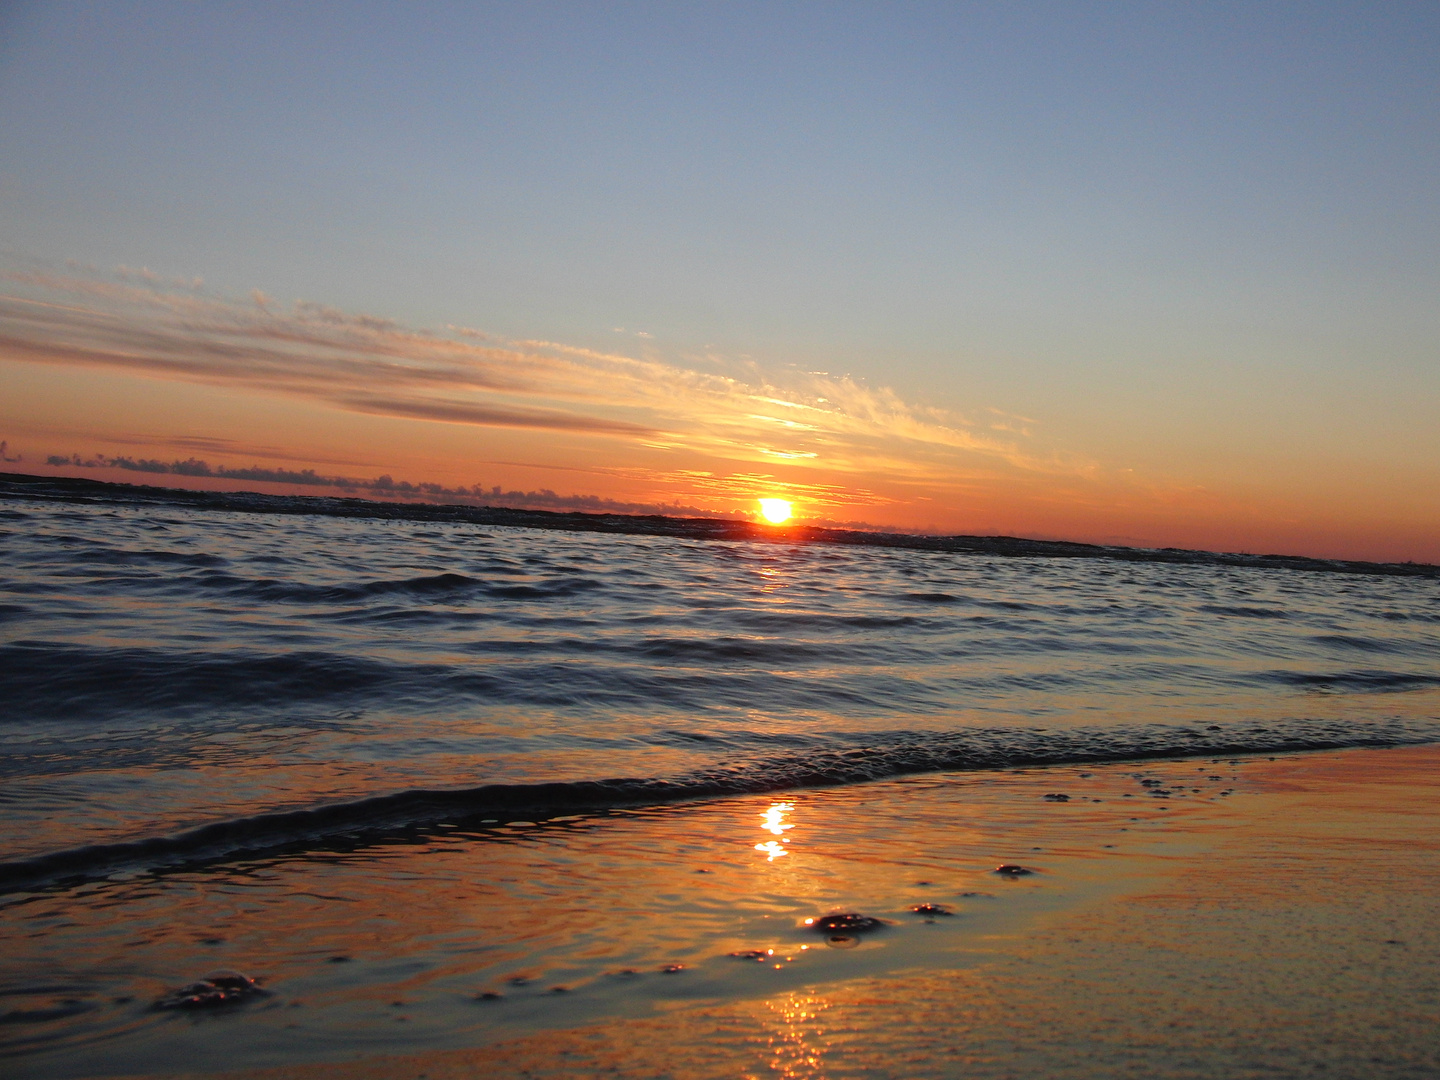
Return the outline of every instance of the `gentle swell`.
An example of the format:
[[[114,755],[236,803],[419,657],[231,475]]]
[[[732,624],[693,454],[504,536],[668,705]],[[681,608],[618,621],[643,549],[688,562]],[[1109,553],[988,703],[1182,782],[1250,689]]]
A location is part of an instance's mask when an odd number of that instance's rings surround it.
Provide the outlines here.
[[[97,649],[48,643],[15,642],[0,647],[0,691],[11,717],[112,715],[137,709],[164,710],[200,707],[235,708],[281,701],[306,702],[358,694],[380,686],[391,678],[384,664],[368,659],[347,657],[331,653],[247,654],[195,654],[147,649]]]
[[[1270,619],[1285,619],[1290,617],[1290,613],[1278,608],[1266,608],[1250,606],[1214,604],[1200,604],[1198,610],[1208,613],[1236,617]]]
[[[1395,692],[1440,686],[1440,676],[1421,673],[1404,673],[1385,670],[1353,670],[1333,673],[1274,672],[1270,675],[1275,681],[1299,687],[1310,689],[1376,692]]]
[[[603,587],[599,581],[583,577],[572,577],[537,585],[521,584],[494,584],[456,573],[444,573],[411,578],[369,581],[352,584],[318,585],[262,578],[253,579],[228,573],[212,572],[187,580],[185,586],[218,593],[252,602],[322,605],[363,603],[386,597],[456,601],[472,596],[487,599],[549,600],[563,599]]]
[[[782,705],[863,702],[874,708],[921,707],[962,691],[972,694],[1074,688],[1108,677],[1168,684],[1290,688],[1337,693],[1386,693],[1440,687],[1440,673],[1379,668],[1242,670],[1154,660],[1107,672],[1103,665],[1088,673],[1058,670],[1017,674],[982,670],[948,677],[944,688],[890,674],[793,683],[782,675],[786,669],[816,670],[830,663],[849,663],[858,672],[872,665],[923,664],[933,658],[914,641],[758,640],[724,636],[686,638],[656,635],[617,639],[568,637],[545,640],[481,639],[456,647],[474,658],[460,663],[416,662],[316,649],[287,652],[193,650],[135,647],[104,648],[45,641],[0,643],[0,717],[15,723],[29,718],[108,719],[135,713],[192,715],[302,705],[375,709],[458,707],[477,702],[560,707],[605,702],[615,706],[691,706],[701,689],[710,699]],[[1005,642],[1008,654],[1061,653],[1086,644],[1077,638],[1039,631]],[[1104,656],[1112,658],[1144,650],[1124,642],[1107,642]],[[1348,651],[1398,651],[1345,646]]]
[[[1415,744],[1440,741],[1440,721],[1394,721],[1366,725],[1331,721],[1295,721],[1282,725],[1236,724],[1198,729],[1181,727],[1090,728],[1065,731],[990,729],[933,734],[896,732],[853,745],[832,745],[725,765],[670,778],[642,777],[527,784],[492,784],[453,790],[409,790],[300,810],[263,814],[207,824],[181,833],[70,849],[0,864],[0,892],[32,888],[56,882],[105,876],[124,868],[156,868],[205,862],[341,842],[348,844],[401,829],[417,829],[489,815],[529,818],[871,781],[915,773],[1101,763],[1176,757],[1224,756]]]

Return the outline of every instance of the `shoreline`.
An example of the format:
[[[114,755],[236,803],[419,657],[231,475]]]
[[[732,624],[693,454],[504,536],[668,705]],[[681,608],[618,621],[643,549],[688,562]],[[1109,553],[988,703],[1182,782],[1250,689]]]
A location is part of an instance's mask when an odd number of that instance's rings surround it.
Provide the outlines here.
[[[1440,745],[1426,746],[921,776],[769,797],[747,796],[538,824],[513,821],[504,835],[442,837],[158,879],[115,882],[30,901],[15,913],[39,921],[62,913],[76,929],[46,952],[74,958],[82,936],[92,957],[120,956],[143,969],[135,1003],[111,1008],[125,1035],[10,1059],[28,1077],[227,1075],[236,1080],[326,1080],[331,1077],[504,1075],[905,1076],[1306,1076],[1321,1062],[1330,1076],[1425,1076],[1440,1066],[1437,901],[1440,890],[1440,813],[1433,795]],[[271,998],[207,1015],[154,1015],[142,1003],[207,967],[235,967],[261,978]],[[803,917],[850,909],[885,919],[884,930],[838,949],[803,928]],[[118,949],[138,911],[164,912],[140,953]],[[728,955],[774,947],[779,967]],[[954,910],[928,922],[908,909],[924,902]],[[1003,861],[1035,870],[1015,878],[992,872]]]
[[[1440,579],[1440,565],[1317,558],[1297,555],[1232,553],[1172,548],[1157,549],[996,536],[912,534],[800,525],[775,526],[725,518],[687,518],[611,513],[547,511],[421,502],[390,502],[354,497],[225,492],[109,482],[89,479],[0,472],[0,498],[46,498],[78,502],[111,502],[233,512],[315,515],[345,518],[459,524],[677,538],[704,541],[831,544],[1015,558],[1081,558],[1105,560]]]
[[[1364,737],[1333,724],[1278,736],[1270,725],[1237,725],[1229,731],[1201,732],[1188,727],[1127,734],[1131,744],[1096,752],[1087,742],[1099,733],[1082,727],[1061,733],[1037,731],[1031,734],[1047,739],[1044,748],[986,747],[984,730],[957,732],[888,748],[898,759],[886,762],[873,747],[853,763],[843,750],[813,749],[782,761],[804,772],[726,769],[660,777],[497,783],[471,787],[410,789],[189,825],[173,831],[99,839],[80,846],[0,858],[0,899],[16,892],[102,880],[115,873],[188,870],[295,850],[343,850],[398,834],[433,835],[439,827],[472,827],[483,821],[533,819],[538,822],[571,816],[701,805],[727,799],[752,797],[784,800],[808,791],[903,779],[983,777],[1008,771],[1054,768],[1145,767],[1166,762],[1320,751],[1431,745],[1440,741],[1437,725],[1393,724],[1386,730],[1373,730]]]
[[[228,1080],[321,1080],[418,1074],[437,1080],[484,1072],[538,1077],[591,1075],[754,1076],[1180,1077],[1330,1076],[1355,1078],[1433,1076],[1440,1070],[1440,936],[1440,833],[1433,784],[1440,746],[1397,750],[1318,752],[1247,763],[1250,809],[1194,832],[1184,829],[1183,852],[1148,855],[1149,869],[1118,892],[1097,893],[986,942],[981,962],[947,967],[937,958],[919,970],[812,985],[762,999],[677,1009],[669,1015],[540,1034],[479,1049],[337,1065],[226,1073]]]

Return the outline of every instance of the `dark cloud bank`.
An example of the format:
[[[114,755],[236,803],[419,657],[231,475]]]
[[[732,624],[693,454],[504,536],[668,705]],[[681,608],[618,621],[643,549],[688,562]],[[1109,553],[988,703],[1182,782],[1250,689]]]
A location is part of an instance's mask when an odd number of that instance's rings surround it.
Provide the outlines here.
[[[475,485],[448,487],[437,483],[396,480],[387,474],[371,479],[319,475],[314,469],[295,470],[254,466],[234,468],[221,465],[213,466],[195,457],[167,462],[155,459],[100,455],[84,458],[74,453],[70,456],[50,455],[45,463],[55,467],[112,468],[141,473],[296,485],[337,490],[343,493],[385,497],[415,497],[430,500],[439,498],[457,500],[470,505],[490,505],[497,502],[511,506],[637,514],[677,514],[693,517],[712,517],[717,515],[695,507],[679,504],[652,504],[624,502],[591,495],[560,495],[549,489],[534,491],[505,490],[500,486]]]

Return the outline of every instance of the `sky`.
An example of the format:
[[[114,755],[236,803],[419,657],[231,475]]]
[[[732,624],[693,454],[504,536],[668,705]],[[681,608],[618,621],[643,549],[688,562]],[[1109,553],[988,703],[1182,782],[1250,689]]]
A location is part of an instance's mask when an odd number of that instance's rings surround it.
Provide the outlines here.
[[[792,4],[0,3],[0,469],[154,483],[582,509],[756,516],[759,497],[792,499],[798,520],[898,529],[1361,558],[1440,561],[1440,40],[1440,5],[1400,3]]]

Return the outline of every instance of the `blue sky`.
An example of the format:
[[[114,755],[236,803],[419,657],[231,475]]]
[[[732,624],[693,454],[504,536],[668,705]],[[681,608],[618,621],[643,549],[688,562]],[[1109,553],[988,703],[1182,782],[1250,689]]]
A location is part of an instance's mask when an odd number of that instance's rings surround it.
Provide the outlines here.
[[[1021,416],[1045,452],[1182,491],[1198,487],[1263,508],[1272,487],[1298,497],[1287,521],[1378,512],[1375,491],[1395,489],[1382,514],[1411,531],[1435,521],[1440,393],[1440,7],[1430,4],[623,5],[619,4],[17,4],[0,14],[0,261],[18,272],[65,264],[144,268],[167,279],[201,277],[209,294],[302,299],[420,327],[473,326],[501,341],[540,340],[658,360],[688,370],[828,371],[891,390],[914,407]],[[1138,535],[1118,508],[1115,535]]]

